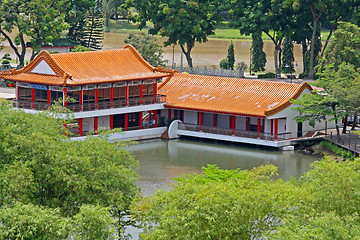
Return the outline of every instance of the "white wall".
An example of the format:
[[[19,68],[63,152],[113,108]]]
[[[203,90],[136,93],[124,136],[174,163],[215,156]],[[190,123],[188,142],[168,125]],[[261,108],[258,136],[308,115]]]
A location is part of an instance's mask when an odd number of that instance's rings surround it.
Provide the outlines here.
[[[184,111],[184,123],[193,124],[197,124],[197,112],[191,111]]]
[[[229,115],[225,115],[219,114],[217,116],[217,127],[222,128],[229,128]]]

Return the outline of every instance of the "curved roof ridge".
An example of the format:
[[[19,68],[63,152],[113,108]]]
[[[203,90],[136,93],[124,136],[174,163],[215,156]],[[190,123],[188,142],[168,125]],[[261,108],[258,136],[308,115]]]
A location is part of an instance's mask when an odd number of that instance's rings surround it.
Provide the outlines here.
[[[294,94],[287,100],[280,104],[279,105],[278,107],[268,110],[264,112],[266,116],[270,116],[275,114],[279,112],[287,107],[291,105],[290,99],[297,99],[305,89],[309,89],[311,91],[313,90],[311,86],[306,82],[302,82],[304,83],[300,84],[298,88]]]
[[[136,57],[149,69],[153,71],[155,71],[155,67],[154,67],[147,62],[140,54],[131,44],[127,44],[124,48],[125,49],[129,49],[134,55]]]

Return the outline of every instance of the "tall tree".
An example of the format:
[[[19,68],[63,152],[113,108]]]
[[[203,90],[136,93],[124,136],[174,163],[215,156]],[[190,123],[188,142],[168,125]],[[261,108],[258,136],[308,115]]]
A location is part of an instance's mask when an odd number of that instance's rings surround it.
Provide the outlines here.
[[[65,22],[64,11],[66,0],[35,0],[31,1],[25,0],[14,0],[12,1],[0,1],[0,33],[7,41],[19,59],[20,65],[24,66],[25,55],[26,53],[26,47],[25,36],[29,37],[33,48],[32,58],[37,54],[43,43],[48,42],[60,37],[61,33],[68,28],[68,24]],[[17,48],[19,44],[20,49]]]
[[[96,6],[91,8],[87,13],[86,16],[85,22],[81,33],[78,34],[80,43],[85,47],[89,47],[92,49],[97,50],[102,49],[102,47],[101,43],[104,37],[104,20],[102,10],[102,2],[101,0],[97,0],[96,2]]]
[[[229,44],[227,59],[228,59],[229,69],[233,70],[234,68],[235,60],[234,47],[232,42],[231,40],[230,46]]]
[[[282,72],[285,73],[291,73],[295,72],[294,66],[294,62],[293,45],[291,38],[287,37],[286,37],[283,43],[283,47],[282,66]]]
[[[196,42],[202,43],[207,41],[207,37],[214,34],[215,24],[220,22],[221,18],[219,11],[220,2],[216,0],[205,1],[197,0],[172,0],[165,2],[158,0],[132,0],[130,4],[137,9],[137,14],[130,19],[135,22],[139,22],[139,28],[141,29],[145,27],[148,21],[154,24],[149,30],[149,34],[159,34],[167,39],[164,43],[165,46],[176,44],[179,44],[186,57],[189,66],[193,68],[193,62],[191,56],[191,52]]]
[[[116,11],[115,6],[115,0],[102,0],[102,7],[105,17],[105,26],[108,30],[109,26],[109,23],[111,15]]]
[[[250,67],[252,71],[256,72],[265,70],[266,60],[266,55],[264,51],[263,52],[263,47],[262,32],[256,32],[252,33],[252,43],[251,52],[252,58],[251,65]]]
[[[255,1],[231,0],[229,6],[229,14],[232,20],[232,24],[239,29],[241,34],[249,35],[260,31],[265,33],[270,38],[274,45],[274,61],[276,74],[280,77],[281,71],[281,46],[284,35],[286,35],[292,31],[292,22],[295,20],[292,18],[293,12],[293,8],[289,5],[287,1],[277,0],[271,1],[267,0]]]

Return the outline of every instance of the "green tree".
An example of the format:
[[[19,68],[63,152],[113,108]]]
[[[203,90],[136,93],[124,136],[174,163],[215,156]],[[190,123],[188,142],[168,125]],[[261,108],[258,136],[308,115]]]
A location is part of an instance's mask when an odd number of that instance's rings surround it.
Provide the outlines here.
[[[229,65],[229,69],[234,70],[235,58],[234,51],[234,47],[232,41],[231,42],[228,49],[228,53],[227,57]]]
[[[60,37],[61,33],[68,28],[68,24],[65,21],[64,12],[65,0],[34,0],[30,1],[24,0],[15,0],[11,1],[1,1],[0,6],[0,33],[7,41],[19,59],[20,66],[24,66],[24,62],[26,50],[25,36],[29,37],[32,44],[33,51],[31,57],[31,59],[37,54],[44,42],[50,42],[55,39]],[[17,48],[19,44],[20,49]]]
[[[286,37],[283,43],[283,47],[282,64],[282,72],[285,73],[291,73],[295,72],[294,66],[294,62],[293,45],[292,40],[288,37]]]
[[[270,1],[267,0],[255,1],[231,0],[228,7],[230,10],[228,11],[230,18],[231,16],[233,26],[239,29],[241,34],[249,35],[254,33],[263,32],[270,38],[273,43],[275,48],[274,55],[274,61],[276,74],[280,77],[281,71],[281,46],[283,39],[283,37],[292,31],[292,23],[294,22],[292,5],[287,1],[278,0]]]
[[[125,44],[130,44],[135,47],[142,57],[153,66],[163,66],[168,62],[163,60],[163,50],[161,46],[158,42],[157,38],[145,33],[141,33],[139,34],[129,34],[125,40],[124,41]]]
[[[89,10],[86,15],[84,22],[84,24],[81,30],[78,34],[79,40],[82,46],[96,50],[102,49],[102,47],[101,43],[104,37],[104,20],[102,10],[102,4],[101,0],[97,0],[96,5]]]
[[[251,70],[255,72],[262,71],[266,70],[265,69],[266,61],[266,55],[264,51],[263,53],[263,46],[262,33],[260,32],[256,32],[252,33],[252,42],[251,53],[252,57],[251,66]]]
[[[115,0],[102,0],[102,7],[105,17],[105,26],[108,30],[109,26],[109,23],[111,15],[116,11],[115,6]]]
[[[9,68],[11,67],[10,62],[11,59],[10,54],[6,53],[1,59],[2,59],[1,66],[1,67],[5,68]]]
[[[2,130],[0,134],[0,167],[1,171],[0,182],[0,205],[5,207],[19,201],[53,209],[59,208],[61,215],[69,217],[76,215],[84,204],[90,204],[96,206],[109,207],[113,216],[120,218],[123,212],[127,210],[138,189],[135,184],[137,163],[127,150],[123,149],[125,143],[110,143],[107,139],[108,133],[103,133],[93,137],[89,137],[82,141],[71,141],[68,136],[64,136],[64,129],[62,128],[63,118],[53,118],[58,115],[53,112],[44,112],[36,114],[28,114],[23,111],[17,110],[4,103],[0,107],[0,126]]]
[[[134,6],[137,10],[137,14],[130,19],[135,22],[139,22],[139,28],[142,29],[146,26],[147,22],[151,22],[154,25],[149,29],[149,33],[154,35],[158,34],[168,39],[164,43],[165,46],[179,44],[186,57],[189,66],[193,67],[191,52],[196,42],[202,43],[207,41],[207,37],[214,34],[216,24],[220,22],[221,16],[218,9],[220,2],[215,0],[207,1],[194,0],[192,1],[187,0],[183,1],[179,0],[173,0],[165,2],[158,0],[133,0],[128,2],[128,6]]]
[[[0,208],[0,239],[56,239],[60,240],[65,239],[71,231],[71,223],[69,218],[61,217],[59,209],[49,209],[39,206],[35,206],[31,204],[24,205],[24,204],[17,203],[13,206],[9,206]]]

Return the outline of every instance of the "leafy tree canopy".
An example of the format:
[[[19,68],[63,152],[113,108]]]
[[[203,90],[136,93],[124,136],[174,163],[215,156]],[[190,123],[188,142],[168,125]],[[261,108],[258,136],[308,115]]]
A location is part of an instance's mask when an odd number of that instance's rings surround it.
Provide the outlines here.
[[[149,30],[149,34],[158,34],[168,39],[164,43],[165,47],[174,44],[179,44],[181,47],[187,59],[189,66],[193,66],[192,60],[190,53],[196,42],[206,42],[208,36],[214,34],[215,24],[220,22],[221,16],[219,10],[220,1],[215,0],[207,1],[193,0],[195,1],[184,0],[173,0],[165,2],[158,0],[132,0],[127,3],[133,6],[137,9],[137,14],[131,18],[134,21],[139,23],[139,29],[145,28],[148,21],[150,21],[153,25]]]

